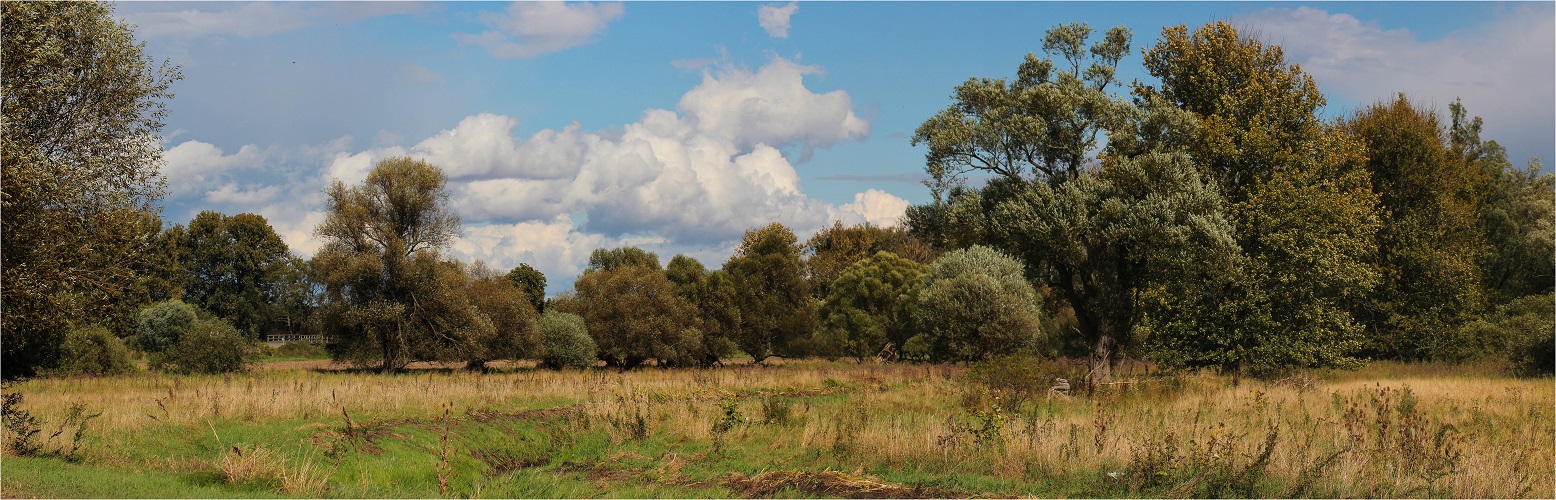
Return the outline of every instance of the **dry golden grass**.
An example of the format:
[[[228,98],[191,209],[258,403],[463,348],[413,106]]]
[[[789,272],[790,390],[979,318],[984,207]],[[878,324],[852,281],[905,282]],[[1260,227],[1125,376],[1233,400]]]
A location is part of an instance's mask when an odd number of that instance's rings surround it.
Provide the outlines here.
[[[1095,397],[1043,397],[1013,412],[997,412],[983,393],[965,383],[961,367],[796,361],[779,367],[735,366],[709,370],[561,371],[520,370],[485,374],[454,370],[421,370],[399,375],[295,369],[254,371],[234,376],[182,377],[148,374],[117,378],[32,380],[13,387],[25,393],[27,408],[47,422],[77,403],[103,412],[93,431],[111,435],[162,426],[202,430],[210,421],[339,421],[343,408],[356,420],[425,417],[447,403],[458,412],[519,409],[570,404],[592,429],[607,429],[616,444],[651,435],[675,442],[726,442],[745,447],[745,453],[781,453],[788,449],[814,450],[838,464],[859,464],[873,475],[893,470],[932,474],[962,474],[1030,484],[1070,476],[1117,482],[1105,490],[1160,496],[1236,495],[1350,497],[1448,496],[1453,497],[1550,497],[1556,494],[1556,428],[1552,379],[1515,379],[1487,374],[1460,376],[1434,369],[1372,367],[1367,378],[1328,372],[1307,383],[1271,383],[1207,375],[1147,380]],[[287,470],[296,492],[314,491],[320,475]],[[722,430],[715,426],[732,400],[738,422]],[[821,469],[823,463],[785,464],[786,469]],[[781,406],[786,422],[763,422]]]

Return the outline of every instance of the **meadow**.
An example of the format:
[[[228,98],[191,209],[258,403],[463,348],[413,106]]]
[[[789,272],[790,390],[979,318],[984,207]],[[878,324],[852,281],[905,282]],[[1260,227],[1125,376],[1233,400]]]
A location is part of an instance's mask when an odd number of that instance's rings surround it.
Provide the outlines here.
[[[1556,497],[1552,380],[1503,377],[1495,368],[1377,363],[1355,371],[1315,371],[1272,381],[1214,375],[1125,372],[1117,384],[1076,396],[1002,393],[971,382],[964,366],[783,360],[776,367],[735,363],[714,369],[542,370],[520,365],[485,374],[428,365],[395,375],[332,368],[322,361],[262,362],[243,374],[177,377],[149,372],[123,377],[34,379],[5,387],[39,423],[41,450],[35,457],[4,456],[0,492],[5,497],[1099,497]]]

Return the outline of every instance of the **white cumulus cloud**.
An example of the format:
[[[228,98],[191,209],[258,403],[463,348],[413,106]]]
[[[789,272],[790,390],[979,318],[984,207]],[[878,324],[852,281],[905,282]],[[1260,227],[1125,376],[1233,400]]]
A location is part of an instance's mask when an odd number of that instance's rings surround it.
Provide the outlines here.
[[[589,43],[612,22],[624,14],[624,6],[619,3],[566,3],[559,1],[515,1],[502,13],[485,12],[481,16],[482,21],[495,30],[479,34],[455,33],[456,40],[484,47],[495,57],[507,59],[536,57]]]
[[[771,36],[777,38],[786,38],[791,24],[791,17],[798,9],[797,2],[792,2],[784,6],[762,5],[758,10],[759,25]]]
[[[901,218],[910,204],[907,200],[877,189],[869,189],[864,192],[855,194],[854,201],[838,207],[839,211],[845,214],[858,217],[861,221],[883,227],[894,227],[899,225]]]

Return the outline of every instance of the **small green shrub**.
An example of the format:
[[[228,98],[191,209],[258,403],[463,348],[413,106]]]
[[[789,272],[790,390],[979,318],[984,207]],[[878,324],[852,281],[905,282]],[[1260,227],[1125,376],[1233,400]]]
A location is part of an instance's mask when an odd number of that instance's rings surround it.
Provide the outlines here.
[[[7,453],[17,456],[29,456],[36,455],[41,449],[41,445],[37,443],[36,437],[40,432],[40,425],[37,419],[27,411],[21,408],[23,397],[20,392],[5,392],[0,400],[0,418],[3,422],[5,433],[4,448]]]
[[[157,369],[177,373],[228,373],[242,370],[250,347],[241,334],[230,324],[223,319],[197,320],[191,329],[175,344],[161,353],[154,353],[150,365]]]
[[[550,368],[559,369],[568,366],[583,367],[592,366],[597,358],[597,346],[589,334],[582,317],[576,314],[549,310],[540,316],[539,321],[543,350],[542,365]]]
[[[123,341],[113,335],[104,326],[95,325],[70,331],[61,347],[61,362],[60,369],[62,373],[81,375],[108,376],[127,373],[133,370],[128,350]]]
[[[1539,295],[1517,299],[1499,309],[1500,325],[1508,334],[1508,358],[1515,371],[1523,375],[1545,375],[1556,373],[1556,339],[1552,333],[1556,328],[1556,306],[1551,295]]]
[[[142,310],[137,317],[137,328],[133,343],[135,348],[148,353],[160,353],[178,343],[181,338],[197,321],[197,313],[195,307],[178,300],[169,300],[152,305]]]
[[[919,334],[908,339],[904,344],[901,351],[901,359],[912,362],[928,362],[931,356],[932,348],[928,339],[924,334]]]

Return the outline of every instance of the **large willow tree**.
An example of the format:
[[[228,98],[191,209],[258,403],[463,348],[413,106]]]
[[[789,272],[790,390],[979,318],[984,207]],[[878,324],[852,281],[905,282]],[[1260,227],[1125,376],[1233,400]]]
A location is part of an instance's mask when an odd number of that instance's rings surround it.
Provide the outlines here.
[[[447,177],[440,169],[423,161],[404,157],[381,160],[360,186],[349,186],[338,180],[327,190],[330,213],[315,233],[326,241],[315,257],[314,266],[326,287],[325,325],[338,339],[336,357],[363,365],[377,362],[385,370],[397,370],[414,360],[472,360],[476,339],[489,338],[492,324],[468,299],[467,278],[455,263],[441,261],[440,253],[460,232],[460,219],[448,209]]]

